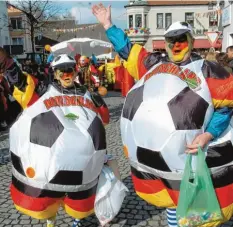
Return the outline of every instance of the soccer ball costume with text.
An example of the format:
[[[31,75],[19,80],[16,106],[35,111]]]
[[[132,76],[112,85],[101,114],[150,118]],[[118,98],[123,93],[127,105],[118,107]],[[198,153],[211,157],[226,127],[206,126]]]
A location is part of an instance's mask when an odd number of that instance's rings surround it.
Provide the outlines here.
[[[47,85],[45,80],[42,85],[31,75],[21,75],[19,70],[18,78],[12,82],[16,87],[14,91],[14,96],[24,109],[23,113],[13,125],[10,130],[10,147],[13,169],[13,174],[11,188],[11,194],[14,204],[18,210],[32,217],[39,219],[47,219],[55,216],[60,206],[64,206],[65,212],[75,218],[81,219],[88,216],[94,212],[94,207],[95,195],[98,182],[98,178],[102,169],[106,152],[106,146],[105,131],[103,123],[108,123],[109,115],[106,105],[100,96],[95,93],[91,93],[85,88],[75,83],[70,87],[64,87],[58,79]],[[74,79],[70,77],[74,72],[76,61],[68,55],[60,55],[54,59],[52,63],[55,73],[58,72],[63,76],[63,85],[67,84]],[[24,83],[24,89],[17,85]]]
[[[188,145],[199,135],[203,134],[217,109],[226,108],[231,109],[233,105],[232,88],[233,76],[227,72],[217,64],[204,60],[195,53],[191,53],[193,42],[191,26],[184,22],[174,22],[165,32],[166,48],[168,55],[164,56],[160,52],[149,53],[140,45],[131,43],[124,33],[113,24],[106,32],[108,37],[121,57],[126,61],[124,65],[130,74],[138,81],[129,92],[124,103],[121,119],[121,131],[125,154],[129,159],[131,167],[132,178],[136,192],[141,198],[153,205],[166,208],[176,208],[179,196],[180,185],[187,155],[185,151]],[[232,128],[230,124],[226,130],[206,147],[206,162],[211,171],[214,188],[224,217],[223,222],[230,219],[233,214],[233,177],[232,173],[233,168]],[[204,226],[217,226],[222,222],[211,222]],[[193,168],[195,169],[195,158],[193,158]],[[172,224],[176,225],[175,220]]]

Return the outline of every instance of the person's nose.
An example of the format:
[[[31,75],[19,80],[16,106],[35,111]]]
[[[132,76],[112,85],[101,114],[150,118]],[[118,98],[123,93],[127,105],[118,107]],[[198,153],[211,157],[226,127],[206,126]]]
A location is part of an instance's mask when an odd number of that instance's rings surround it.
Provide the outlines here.
[[[180,46],[180,42],[178,42],[176,41],[174,45],[174,47],[179,47]]]

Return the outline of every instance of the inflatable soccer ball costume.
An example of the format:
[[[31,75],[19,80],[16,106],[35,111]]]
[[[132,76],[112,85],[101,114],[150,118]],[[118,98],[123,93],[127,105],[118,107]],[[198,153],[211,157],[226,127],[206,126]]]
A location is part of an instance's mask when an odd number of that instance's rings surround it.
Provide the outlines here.
[[[209,89],[203,76],[201,71],[194,70],[202,67],[197,67],[203,64],[203,60],[198,60],[180,68],[184,72],[179,75],[169,72],[170,64],[160,64],[156,65],[141,79],[137,83],[127,95],[123,109],[121,120],[121,130],[125,153],[130,159],[132,173],[132,177],[136,192],[141,198],[154,205],[161,207],[176,207],[178,202],[180,184],[185,164],[186,156],[185,152],[186,146],[199,134],[203,132],[207,125],[213,112],[213,105]],[[229,219],[232,215],[233,198],[232,194],[233,184],[232,170],[233,172],[232,133],[232,127],[229,126],[219,139],[209,144],[206,154],[206,162],[212,173],[212,179],[221,208],[225,218]],[[191,77],[195,74],[197,79],[186,77],[185,73],[191,75]],[[195,158],[192,163],[195,169]],[[177,66],[173,65],[174,73]],[[160,86],[166,83],[166,87]]]
[[[132,44],[124,32],[111,23],[110,8],[106,8],[101,4],[92,7],[93,13],[106,30],[106,33],[114,48],[125,61],[124,65],[130,74],[137,82],[127,95],[124,105],[121,118],[121,131],[125,154],[129,159],[132,171],[132,177],[136,192],[141,198],[154,205],[167,208],[168,226],[177,226],[176,215],[176,208],[178,201],[180,186],[187,155],[186,148],[190,153],[201,142],[206,149],[206,162],[211,171],[214,188],[224,217],[222,222],[229,220],[233,214],[233,177],[232,172],[233,166],[232,128],[230,124],[233,104],[232,89],[233,76],[217,64],[204,60],[198,55],[191,52],[194,44],[193,32],[191,26],[185,22],[175,22],[168,27],[165,32],[165,45],[167,56],[158,52],[150,53],[139,44]],[[220,221],[207,223],[205,226],[219,226]],[[195,169],[195,158],[193,158],[192,168]],[[193,144],[196,138],[200,139]],[[210,143],[212,138],[217,138]]]
[[[80,219],[87,217],[94,212],[94,205],[95,197],[99,176],[103,167],[106,150],[105,130],[102,121],[108,123],[109,116],[107,108],[101,97],[96,94],[90,94],[88,90],[74,83],[73,87],[68,87],[69,84],[73,83],[75,63],[74,59],[66,55],[56,57],[52,65],[55,71],[57,80],[50,85],[42,84],[38,84],[37,80],[30,75],[26,75],[26,80],[21,80],[21,82],[26,81],[24,90],[19,85],[14,92],[14,96],[25,109],[22,114],[10,129],[10,148],[13,167],[13,174],[11,188],[10,186],[12,199],[17,209],[25,214],[38,219],[47,219],[55,216],[61,204],[67,213],[75,218]],[[60,79],[58,75],[62,75]]]
[[[98,178],[104,163],[104,156],[106,152],[105,130],[103,125],[88,94],[67,96],[57,91],[54,87],[50,87],[48,91],[33,105],[25,110],[18,120],[12,127],[10,131],[10,145],[13,168],[13,180],[11,188],[12,198],[17,208],[30,216],[37,218],[47,218],[56,214],[61,202],[63,202],[67,213],[77,218],[82,218],[87,216],[93,212],[93,207]],[[66,99],[62,106],[53,105],[59,100]],[[50,97],[56,97],[56,100]]]
[[[216,64],[204,60],[195,54],[190,54],[189,58],[181,63],[176,64],[169,59],[180,58],[179,54],[172,52],[175,48],[184,52],[189,44],[191,31],[185,23],[176,22],[166,32],[182,33],[178,36],[165,38],[169,57],[161,57],[160,53],[147,54],[145,50],[138,45],[131,46],[131,50],[128,59],[128,70],[137,74],[134,75],[144,75],[129,92],[126,98],[121,119],[121,131],[125,154],[129,157],[132,173],[132,178],[137,194],[146,201],[156,206],[168,208],[177,208],[180,186],[187,156],[185,152],[188,144],[192,143],[197,136],[204,133],[216,109],[225,107],[231,109],[233,104],[231,87],[233,76]],[[205,147],[206,162],[210,170],[214,188],[224,219],[206,224],[202,226],[216,226],[230,219],[233,214],[233,197],[232,193],[233,185],[233,163],[232,128],[230,124],[223,133]],[[143,61],[144,65],[139,64],[135,71],[132,65]],[[195,171],[196,161],[194,155],[192,165]],[[147,64],[151,66],[152,61],[156,62],[148,71]],[[173,219],[169,219],[168,213],[168,219],[173,225]],[[131,56],[138,54],[136,59]],[[178,24],[179,29],[174,28]],[[188,32],[187,38],[184,36]]]

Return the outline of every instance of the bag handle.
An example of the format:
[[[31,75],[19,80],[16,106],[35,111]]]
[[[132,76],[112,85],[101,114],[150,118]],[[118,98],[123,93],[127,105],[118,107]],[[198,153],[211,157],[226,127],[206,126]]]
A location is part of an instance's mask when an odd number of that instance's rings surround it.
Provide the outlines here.
[[[115,176],[113,172],[109,167],[105,166],[102,168],[102,171],[106,179],[111,182],[115,179]]]
[[[189,182],[192,171],[192,156],[193,155],[189,154],[188,153],[185,166],[184,170],[185,170],[183,177],[183,181],[185,182]]]
[[[202,175],[202,168],[200,168],[201,166],[206,165],[205,160],[204,152],[203,152],[201,147],[199,146],[198,145],[197,161],[196,165],[196,169],[195,173],[194,180],[193,184],[197,185],[198,183],[198,177],[201,173]],[[184,178],[183,178],[185,181],[190,183],[190,177],[193,172],[192,169],[192,159],[193,155],[192,154],[188,154],[187,157],[185,168]]]

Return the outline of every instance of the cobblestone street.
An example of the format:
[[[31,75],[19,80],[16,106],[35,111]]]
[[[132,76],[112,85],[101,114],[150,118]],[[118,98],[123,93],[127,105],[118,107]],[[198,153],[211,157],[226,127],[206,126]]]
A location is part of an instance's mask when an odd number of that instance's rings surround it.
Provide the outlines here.
[[[135,194],[131,180],[129,164],[123,155],[122,146],[120,135],[119,120],[120,115],[124,99],[120,95],[119,93],[114,92],[110,92],[106,98],[106,102],[109,107],[111,114],[111,123],[107,127],[108,153],[112,153],[117,159],[123,181],[130,191],[123,204],[121,211],[118,215],[107,227],[137,227],[142,226],[152,227],[157,227],[167,226],[167,222],[164,209],[159,209],[152,206],[143,201]],[[0,191],[0,227],[39,227],[46,226],[45,221],[41,221],[29,218],[29,217],[18,212],[14,207],[10,198],[9,191],[9,186],[11,179],[11,165],[9,157],[8,142],[9,142],[7,134],[0,137]],[[72,218],[68,216],[61,210],[58,215],[57,218],[56,226],[63,227],[67,227],[72,225]],[[82,221],[82,225],[85,226],[95,227],[100,226],[95,216],[92,216]],[[224,225],[224,227],[228,227],[233,226],[233,220]]]

